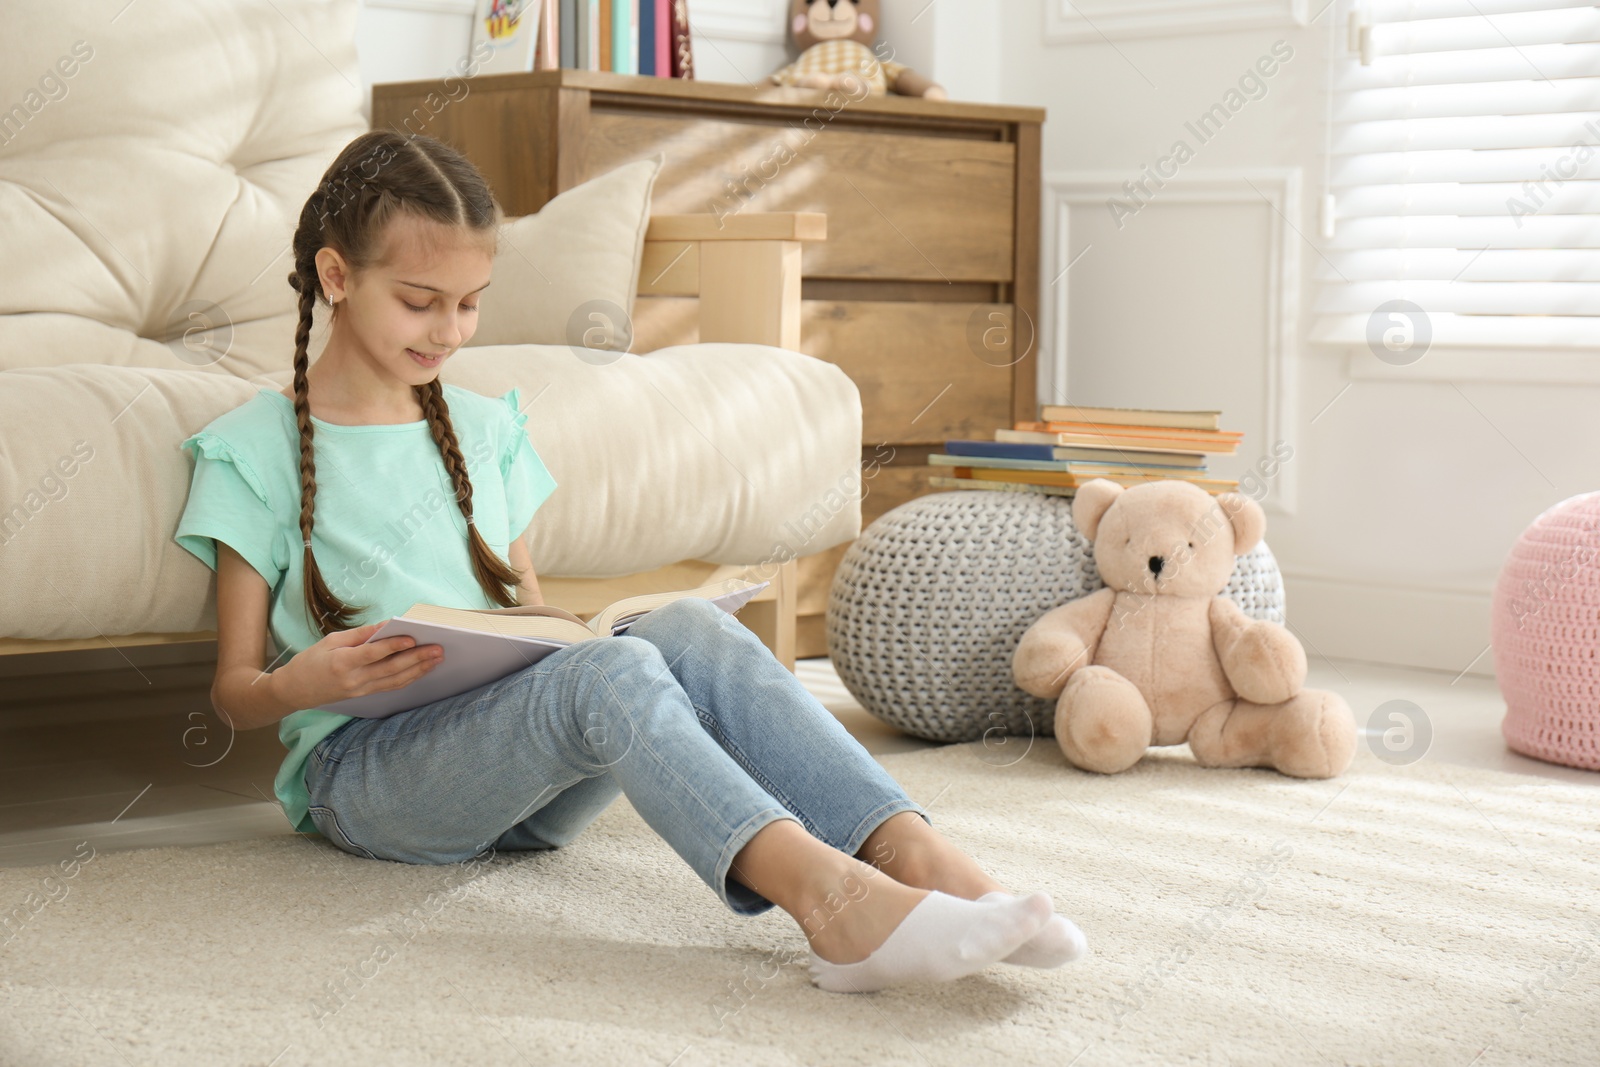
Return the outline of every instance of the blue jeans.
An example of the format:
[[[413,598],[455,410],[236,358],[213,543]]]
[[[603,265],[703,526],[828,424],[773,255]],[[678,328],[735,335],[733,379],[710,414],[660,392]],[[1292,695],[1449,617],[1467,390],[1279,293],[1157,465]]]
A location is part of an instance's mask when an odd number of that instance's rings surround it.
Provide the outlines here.
[[[729,874],[734,857],[759,830],[777,819],[794,819],[816,838],[852,856],[880,823],[903,810],[927,814],[741,622],[704,598],[685,598],[649,612],[621,636],[579,642],[486,686],[384,719],[352,719],[314,747],[305,774],[312,822],[335,846],[359,856],[425,864],[457,863],[487,851],[552,848],[568,843],[622,792],[644,820],[736,914],[759,915],[774,904]]]

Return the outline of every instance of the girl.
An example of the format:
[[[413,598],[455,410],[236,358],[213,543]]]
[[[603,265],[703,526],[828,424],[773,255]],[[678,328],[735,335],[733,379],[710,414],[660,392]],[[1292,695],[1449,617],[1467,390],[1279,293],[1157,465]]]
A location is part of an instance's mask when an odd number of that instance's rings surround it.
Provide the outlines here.
[[[916,980],[951,980],[998,961],[1056,967],[1082,953],[1085,941],[1042,892],[1013,896],[933,828],[922,810],[744,625],[705,599],[687,598],[645,615],[623,636],[575,644],[487,686],[384,719],[351,718],[318,709],[340,698],[400,688],[437,666],[442,650],[403,637],[363,643],[388,618],[421,601],[471,608],[543,603],[526,546],[532,515],[557,485],[528,440],[516,389],[496,400],[440,381],[441,365],[474,334],[478,301],[489,282],[501,212],[483,178],[462,155],[430,137],[370,131],[343,149],[303,208],[292,243],[299,312],[292,389],[265,389],[182,443],[196,457],[191,492],[175,538],[217,571],[218,665],[211,698],[236,730],[276,724],[288,752],[274,786],[291,824],[360,857],[437,865],[494,850],[551,848],[569,842],[620,793],[735,914],[754,915],[778,905],[798,922],[809,943],[812,981],[830,991],[864,991]],[[332,306],[326,351],[309,367],[308,342],[317,298]],[[262,670],[268,630],[279,657]]]

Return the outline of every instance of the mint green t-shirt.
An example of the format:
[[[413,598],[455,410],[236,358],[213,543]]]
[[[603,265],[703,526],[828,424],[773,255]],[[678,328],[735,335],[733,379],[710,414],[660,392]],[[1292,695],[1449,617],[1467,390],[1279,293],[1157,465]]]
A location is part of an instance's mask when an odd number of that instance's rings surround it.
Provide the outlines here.
[[[316,491],[312,546],[322,576],[336,596],[361,610],[351,628],[399,615],[418,602],[466,608],[493,608],[472,572],[465,522],[440,452],[424,420],[399,424],[343,426],[312,417]],[[300,532],[299,441],[292,400],[275,389],[262,387],[254,398],[218,417],[178,446],[193,453],[195,462],[188,499],[175,534],[176,542],[216,570],[217,541],[226,542],[264,578],[271,591],[269,629],[277,668],[321,638],[303,601],[303,539]],[[495,399],[445,383],[443,393],[471,483],[474,520],[482,537],[502,559],[557,484],[528,439],[517,389]],[[281,719],[279,735],[288,752],[275,779],[275,793],[293,828],[315,834],[304,779],[305,763],[316,744],[352,717],[306,708]]]

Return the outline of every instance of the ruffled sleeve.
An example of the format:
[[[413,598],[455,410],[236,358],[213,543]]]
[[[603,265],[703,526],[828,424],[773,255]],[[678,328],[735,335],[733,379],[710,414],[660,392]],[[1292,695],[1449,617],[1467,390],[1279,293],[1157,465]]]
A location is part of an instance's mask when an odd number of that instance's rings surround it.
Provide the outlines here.
[[[525,427],[528,417],[522,408],[519,390],[514,388],[500,398],[508,410],[500,464],[501,472],[504,479],[510,540],[516,540],[528,526],[537,510],[556,488],[557,483],[530,442]]]
[[[215,571],[217,564],[217,541],[230,545],[275,589],[289,562],[281,550],[278,516],[274,513],[264,481],[243,454],[234,445],[213,431],[202,430],[184,441],[179,447],[191,453],[195,461],[189,493],[175,536],[175,541]]]

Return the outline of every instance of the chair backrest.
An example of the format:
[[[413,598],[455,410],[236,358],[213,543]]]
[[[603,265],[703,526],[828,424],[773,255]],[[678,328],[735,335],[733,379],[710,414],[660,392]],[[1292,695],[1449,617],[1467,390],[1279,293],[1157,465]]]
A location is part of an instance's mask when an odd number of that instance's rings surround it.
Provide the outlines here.
[[[290,366],[295,322],[295,295],[285,281],[291,267],[288,243],[301,207],[340,148],[366,129],[354,39],[358,0],[167,0],[87,5],[48,0],[6,0],[0,54],[0,369],[80,363],[201,370],[247,377]]]

